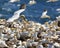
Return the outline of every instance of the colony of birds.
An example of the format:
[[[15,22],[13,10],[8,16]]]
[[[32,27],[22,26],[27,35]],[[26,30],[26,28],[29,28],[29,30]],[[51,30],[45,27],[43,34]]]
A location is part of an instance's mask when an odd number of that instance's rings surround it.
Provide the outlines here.
[[[19,14],[25,10],[26,6],[27,5],[23,4],[20,9],[21,10],[16,11],[12,17],[7,20],[3,19],[0,19],[0,48],[60,48],[60,16],[55,18],[57,19],[56,20],[49,22],[51,23],[47,22],[46,22],[43,24],[32,21],[28,21],[25,17],[26,16],[21,15]],[[51,17],[47,15],[47,10],[43,10],[45,11],[43,12],[41,18],[49,18]],[[29,4],[33,4],[37,3],[33,0],[29,2]],[[53,2],[58,0],[50,0],[47,2]],[[16,0],[11,0],[10,2],[16,2]],[[20,19],[19,16],[20,15]],[[17,0],[18,1],[20,0]],[[18,19],[19,18],[19,21]]]
[[[56,48],[54,47],[59,48],[60,48],[60,28],[58,24],[58,20],[53,21],[51,23],[45,22],[45,24],[41,24],[36,22],[30,21],[29,21],[24,17],[26,16],[20,16],[20,20],[16,20],[13,22],[8,22],[4,19],[0,19],[0,48],[5,48],[3,47],[8,48]],[[56,18],[58,19],[58,17]]]

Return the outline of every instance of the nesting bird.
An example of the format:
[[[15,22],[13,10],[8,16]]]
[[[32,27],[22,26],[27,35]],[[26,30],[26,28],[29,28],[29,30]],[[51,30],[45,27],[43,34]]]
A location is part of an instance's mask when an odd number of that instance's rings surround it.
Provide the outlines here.
[[[14,12],[14,15],[6,21],[9,22],[13,22],[13,21],[18,19],[19,18],[21,13],[24,11],[25,11],[26,7],[26,4],[22,4],[19,10]]]
[[[8,47],[6,43],[4,43],[6,42],[1,39],[0,40],[0,47]]]
[[[54,45],[55,46],[59,48],[60,48],[60,47],[59,43],[55,42]]]

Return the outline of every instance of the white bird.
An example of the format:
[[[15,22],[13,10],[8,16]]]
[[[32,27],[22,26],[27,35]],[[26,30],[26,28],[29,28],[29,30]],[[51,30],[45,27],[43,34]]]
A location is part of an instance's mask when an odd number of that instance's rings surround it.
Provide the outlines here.
[[[29,3],[31,5],[36,4],[36,1],[34,0],[30,0]]]
[[[56,10],[59,14],[60,12],[60,8],[57,8]]]
[[[8,1],[12,3],[17,2],[21,0],[10,0],[11,1]]]
[[[60,11],[60,8],[57,8],[56,11]]]
[[[25,12],[26,5],[24,4],[22,4],[20,8],[21,9],[13,13],[15,14],[10,18],[6,21],[8,22],[12,22],[17,19],[18,19],[20,15],[24,10]]]
[[[37,48],[43,48],[43,45],[38,45]]]
[[[17,44],[22,45],[22,41],[18,41],[20,42]]]
[[[6,42],[1,39],[0,40],[0,47],[8,47],[6,43],[4,43]]]
[[[4,28],[5,26],[4,25],[0,25],[0,28]]]
[[[16,48],[16,45],[14,43],[13,48]]]
[[[59,16],[55,18],[58,19],[56,20],[60,21],[60,16]]]
[[[55,42],[54,45],[54,46],[59,47],[60,47],[59,43]]]
[[[46,2],[55,2],[59,0],[57,0],[49,0]]]
[[[47,15],[47,10],[43,10],[45,11],[43,12],[41,18],[49,18],[51,17]]]

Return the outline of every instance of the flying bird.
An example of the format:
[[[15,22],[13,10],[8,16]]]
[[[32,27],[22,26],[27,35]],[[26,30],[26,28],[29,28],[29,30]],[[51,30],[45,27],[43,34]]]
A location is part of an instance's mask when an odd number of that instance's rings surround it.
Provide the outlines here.
[[[55,2],[59,0],[57,0],[49,0],[46,2]]]
[[[11,1],[8,1],[12,3],[17,2],[21,0],[10,0]]]
[[[43,10],[45,11],[43,12],[41,18],[49,18],[51,17],[47,15],[47,10]]]
[[[31,5],[36,4],[36,1],[34,0],[30,0],[29,3]]]
[[[19,7],[21,8],[17,11],[15,11],[13,16],[6,21],[9,22],[13,22],[13,21],[18,19],[19,18],[21,13],[24,11],[25,11],[26,7],[26,4],[23,4]]]

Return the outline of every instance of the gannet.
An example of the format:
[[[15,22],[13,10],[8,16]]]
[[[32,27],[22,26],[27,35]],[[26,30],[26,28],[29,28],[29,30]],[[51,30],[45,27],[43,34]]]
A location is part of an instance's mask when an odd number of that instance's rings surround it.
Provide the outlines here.
[[[13,48],[16,48],[16,45],[14,43]]]
[[[57,8],[56,11],[60,11],[60,8]]]
[[[22,41],[19,41],[18,45],[19,44],[21,47],[22,45]]]
[[[43,10],[45,11],[43,12],[41,18],[49,18],[51,17],[47,15],[47,10]]]
[[[60,47],[59,43],[55,42],[54,45],[54,46],[59,47]]]
[[[55,2],[59,0],[57,0],[49,0],[46,2]]]
[[[58,19],[56,20],[60,21],[60,16],[59,16],[55,18]]]
[[[20,15],[24,10],[25,12],[26,6],[25,4],[22,4],[19,10],[14,12],[14,15],[6,21],[9,22],[13,22],[15,20],[19,18]]]
[[[59,14],[60,12],[60,8],[57,8],[56,10]]]
[[[30,0],[29,3],[31,5],[36,4],[36,1],[34,0]]]
[[[10,3],[21,1],[19,0],[11,0],[8,2],[12,2]]]
[[[6,43],[5,44],[5,40],[4,42],[0,37],[0,47],[8,47]]]

